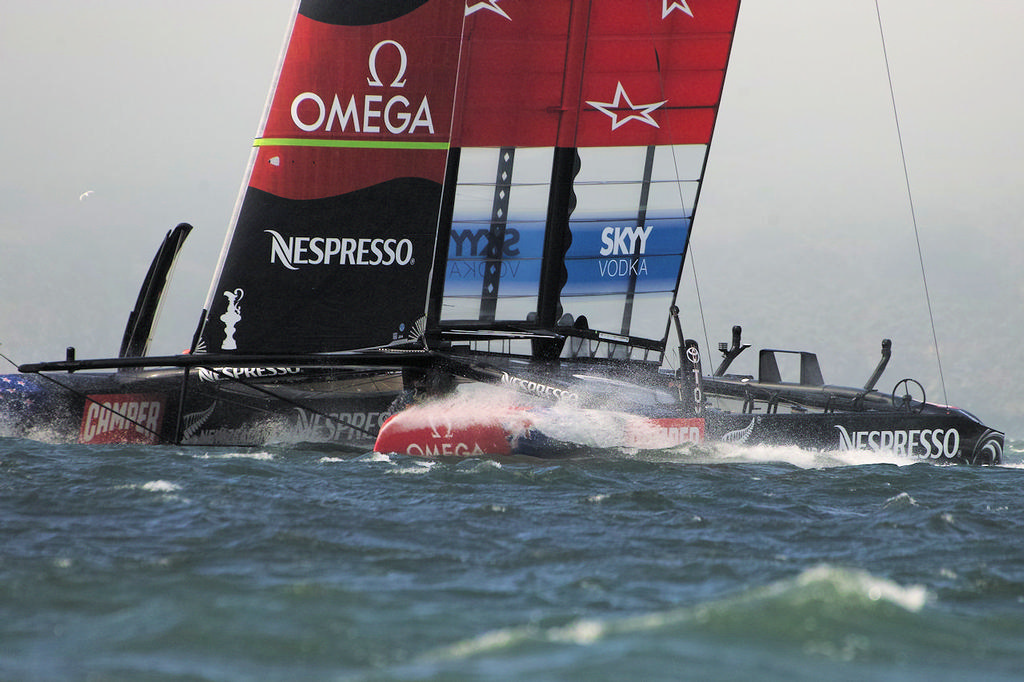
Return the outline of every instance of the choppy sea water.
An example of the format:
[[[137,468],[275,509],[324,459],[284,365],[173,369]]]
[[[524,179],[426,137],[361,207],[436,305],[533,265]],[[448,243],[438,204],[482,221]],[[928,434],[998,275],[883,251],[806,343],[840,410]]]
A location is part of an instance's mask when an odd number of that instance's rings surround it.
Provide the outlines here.
[[[69,446],[0,437],[0,680],[963,680],[1020,680],[1024,670],[1024,441],[1010,442],[1003,467],[943,467],[872,452],[833,457],[794,449],[706,447],[647,453],[604,453],[569,461],[426,460],[368,454],[355,457],[313,447],[285,446],[254,450],[131,446]]]

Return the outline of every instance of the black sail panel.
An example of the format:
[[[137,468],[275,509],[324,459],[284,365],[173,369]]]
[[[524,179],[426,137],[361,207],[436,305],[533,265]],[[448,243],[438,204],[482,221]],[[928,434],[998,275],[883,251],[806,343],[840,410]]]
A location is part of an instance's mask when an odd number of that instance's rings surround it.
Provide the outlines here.
[[[292,201],[249,187],[238,222],[247,228],[237,235],[220,281],[229,284],[214,298],[204,336],[207,350],[258,350],[262,352],[317,352],[384,344],[407,336],[423,310],[423,294],[407,283],[427,281],[434,241],[439,185],[423,179],[405,177],[332,198]],[[345,225],[358,221],[367,237],[347,236]]]

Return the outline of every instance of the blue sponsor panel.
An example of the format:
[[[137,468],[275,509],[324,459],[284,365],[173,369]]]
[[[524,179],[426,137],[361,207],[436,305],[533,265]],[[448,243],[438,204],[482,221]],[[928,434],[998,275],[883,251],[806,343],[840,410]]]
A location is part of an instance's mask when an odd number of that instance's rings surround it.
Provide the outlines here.
[[[450,234],[448,260],[486,258],[491,250],[499,246],[500,258],[514,258],[519,257],[540,258],[542,254],[544,235],[544,223],[537,221],[506,222],[503,238],[500,245],[492,244],[491,225],[488,220],[458,220],[453,222]]]
[[[628,293],[631,281],[635,280],[635,293],[647,293],[673,291],[682,262],[680,253],[661,256],[637,256],[585,258],[566,258],[567,281],[562,290],[563,296],[584,296],[590,294],[599,295]]]
[[[573,220],[571,226],[573,241],[567,253],[567,257],[614,257],[680,254],[684,251],[689,227],[689,220],[675,216],[649,214],[645,217],[643,225],[638,225],[636,217],[607,219],[591,221]]]
[[[589,294],[627,294],[632,284],[634,293],[650,293],[674,290],[681,264],[690,222],[677,216],[649,214],[640,226],[635,218],[598,221],[573,221],[572,226],[573,240],[566,257],[567,282],[562,291],[564,296],[581,296]]]
[[[537,259],[512,259],[499,261],[500,273],[499,296],[537,296],[541,269],[541,259]],[[462,259],[451,261],[447,264],[447,272],[445,286],[445,297],[472,297],[478,299],[482,296],[484,278],[488,263],[485,259]]]
[[[499,297],[514,296],[536,296],[539,284],[544,234],[543,222],[510,222],[505,227],[501,245],[492,244],[493,239],[489,222],[479,221],[461,221],[453,224],[450,239],[444,296],[480,298],[483,290],[484,278],[490,263],[497,262],[500,269],[498,292]]]

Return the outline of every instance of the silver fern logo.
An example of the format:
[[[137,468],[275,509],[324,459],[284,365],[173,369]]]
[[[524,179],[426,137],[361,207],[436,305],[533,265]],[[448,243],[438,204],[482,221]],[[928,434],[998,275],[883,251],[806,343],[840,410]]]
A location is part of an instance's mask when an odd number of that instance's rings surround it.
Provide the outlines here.
[[[740,445],[746,443],[759,419],[758,417],[753,417],[749,425],[744,429],[737,430],[726,433],[722,438],[722,441],[727,443]]]
[[[183,422],[184,430],[182,440],[186,442],[192,439],[202,428],[208,421],[212,415],[218,403],[214,402],[207,409],[200,412],[190,413],[186,414],[183,418]]]

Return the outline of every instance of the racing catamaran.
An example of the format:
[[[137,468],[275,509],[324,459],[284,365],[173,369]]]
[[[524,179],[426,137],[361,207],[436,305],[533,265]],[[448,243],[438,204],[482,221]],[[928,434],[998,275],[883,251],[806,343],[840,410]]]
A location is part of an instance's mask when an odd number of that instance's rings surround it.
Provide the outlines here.
[[[947,462],[998,463],[1004,437],[964,411],[927,402],[907,379],[891,395],[874,389],[892,351],[886,342],[877,369],[862,388],[826,385],[814,354],[761,350],[758,377],[727,374],[730,364],[744,349],[738,328],[718,370],[705,377],[698,345],[684,336],[675,303],[739,12],[739,0],[300,0],[296,10],[233,219],[189,353],[176,356],[145,355],[164,285],[189,225],[170,231],[144,281],[117,358],[47,362],[19,366],[20,374],[0,376],[0,399],[8,433],[97,443],[260,444],[270,441],[311,441],[418,455],[571,455],[594,447],[667,448],[697,441],[791,444],[818,449],[878,448]],[[597,415],[616,428],[598,442],[577,427]],[[800,376],[784,382],[778,360],[797,357]],[[498,402],[482,397],[491,385],[502,388]]]

